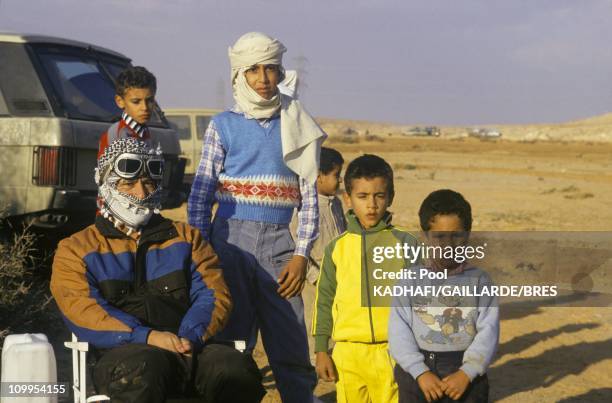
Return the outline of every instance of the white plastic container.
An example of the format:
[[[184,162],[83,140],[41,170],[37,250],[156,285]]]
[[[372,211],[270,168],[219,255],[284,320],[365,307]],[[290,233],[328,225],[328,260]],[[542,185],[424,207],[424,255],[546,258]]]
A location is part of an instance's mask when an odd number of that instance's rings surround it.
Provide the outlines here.
[[[1,381],[7,388],[7,383],[44,382],[48,382],[57,383],[57,372],[55,356],[53,349],[47,338],[44,334],[15,334],[6,337],[3,345],[2,356],[2,366]],[[1,397],[1,403],[57,403],[58,399],[54,396],[48,397]]]

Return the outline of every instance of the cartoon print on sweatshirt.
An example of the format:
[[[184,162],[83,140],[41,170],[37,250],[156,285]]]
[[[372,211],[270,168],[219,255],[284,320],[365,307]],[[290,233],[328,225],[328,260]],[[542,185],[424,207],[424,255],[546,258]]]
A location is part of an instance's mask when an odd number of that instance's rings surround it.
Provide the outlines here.
[[[439,306],[431,306],[432,298],[413,300],[413,311],[422,323],[426,325],[430,329],[426,336],[420,335],[421,339],[429,344],[459,344],[467,340],[471,340],[475,334],[475,323],[478,312],[475,307],[464,307],[458,308],[461,304],[461,298],[437,298]]]

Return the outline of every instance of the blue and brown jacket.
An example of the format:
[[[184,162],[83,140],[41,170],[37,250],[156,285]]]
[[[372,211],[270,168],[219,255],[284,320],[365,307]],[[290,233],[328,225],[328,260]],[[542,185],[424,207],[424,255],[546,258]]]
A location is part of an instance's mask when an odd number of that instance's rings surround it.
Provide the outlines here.
[[[110,348],[129,343],[146,343],[150,330],[169,331],[192,341],[197,348],[224,326],[231,310],[230,294],[224,281],[217,257],[212,248],[201,236],[199,231],[186,224],[173,222],[155,214],[136,241],[118,230],[105,218],[98,216],[94,224],[60,242],[54,258],[50,288],[68,327],[80,339],[100,348]]]
[[[330,337],[337,342],[384,343],[388,341],[388,323],[391,299],[377,296],[373,291],[375,285],[387,285],[394,284],[395,280],[380,281],[374,278],[373,271],[380,268],[386,272],[398,272],[406,267],[407,262],[400,259],[390,259],[381,264],[374,263],[373,252],[375,247],[394,247],[398,244],[416,245],[416,237],[391,225],[391,214],[387,213],[373,228],[363,229],[353,211],[346,213],[347,230],[327,245],[321,265],[317,287],[312,329],[315,340],[315,352],[327,351]]]

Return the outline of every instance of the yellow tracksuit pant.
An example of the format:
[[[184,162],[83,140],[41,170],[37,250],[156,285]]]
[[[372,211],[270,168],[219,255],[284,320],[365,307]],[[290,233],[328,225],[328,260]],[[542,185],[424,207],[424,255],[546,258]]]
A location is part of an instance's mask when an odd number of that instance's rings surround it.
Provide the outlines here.
[[[333,350],[332,357],[338,372],[338,380],[336,384],[337,403],[398,403],[398,391],[393,374],[393,368],[395,364],[388,352],[388,343],[382,343],[374,344],[346,342],[336,342]]]

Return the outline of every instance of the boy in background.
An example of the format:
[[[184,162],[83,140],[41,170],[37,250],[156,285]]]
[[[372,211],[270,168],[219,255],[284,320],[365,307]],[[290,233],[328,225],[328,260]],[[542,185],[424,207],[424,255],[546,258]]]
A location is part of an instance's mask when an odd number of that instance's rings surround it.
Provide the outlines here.
[[[103,154],[106,147],[114,141],[120,138],[135,138],[150,145],[150,134],[147,125],[155,107],[155,97],[157,86],[156,77],[145,68],[140,66],[126,68],[118,75],[115,84],[115,101],[117,105],[122,111],[121,119],[111,125],[107,131],[100,138],[98,154],[98,159]]]
[[[321,379],[336,382],[337,402],[397,402],[397,387],[393,378],[393,364],[387,351],[387,326],[390,308],[386,306],[372,306],[372,290],[366,285],[372,283],[373,261],[372,257],[373,249],[382,246],[393,246],[398,243],[414,245],[416,240],[412,235],[397,229],[391,223],[391,215],[387,210],[394,198],[393,172],[388,163],[378,156],[366,154],[352,161],[347,168],[344,180],[346,191],[345,200],[350,209],[347,214],[347,230],[326,247],[317,286],[316,302],[313,323],[313,334],[315,338],[316,370]],[[391,260],[384,270],[397,271],[402,269],[403,261],[396,268]],[[328,353],[330,337],[335,343],[332,356]]]
[[[337,195],[342,179],[340,175],[344,162],[342,155],[337,150],[327,147],[321,147],[320,164],[319,174],[317,178],[317,191],[319,210],[319,236],[314,242],[309,257],[306,278],[310,284],[316,285],[320,270],[319,266],[323,257],[325,246],[335,238],[346,230],[346,222],[341,201]],[[295,236],[297,224],[295,213],[291,225],[292,234]],[[310,317],[306,319],[307,324]]]
[[[308,334],[311,334],[314,298],[316,290],[315,286],[320,272],[319,266],[323,258],[325,246],[346,230],[346,222],[341,201],[337,196],[338,189],[342,180],[340,176],[344,162],[342,155],[336,149],[321,147],[320,168],[317,180],[317,187],[319,211],[319,236],[314,243],[309,257],[306,278],[307,282],[302,293],[302,297],[304,301],[304,315]],[[309,336],[309,350],[311,354],[311,360],[314,364],[314,339]],[[292,234],[296,234],[297,221],[295,214],[292,223]]]
[[[492,361],[498,344],[499,334],[499,311],[496,297],[477,297],[465,296],[417,298],[403,296],[394,299],[389,322],[389,350],[396,361],[395,378],[399,386],[399,402],[448,402],[459,399],[463,402],[488,402],[488,381],[485,372]],[[445,189],[433,192],[424,199],[419,211],[420,224],[429,246],[442,247],[463,248],[467,242],[472,224],[471,206],[459,193]],[[476,286],[480,289],[492,285],[491,280],[487,273],[462,259],[446,259],[439,256],[429,260],[425,265],[427,269],[438,272],[445,271],[448,279],[436,281],[418,280],[406,280],[403,285],[463,285]]]

